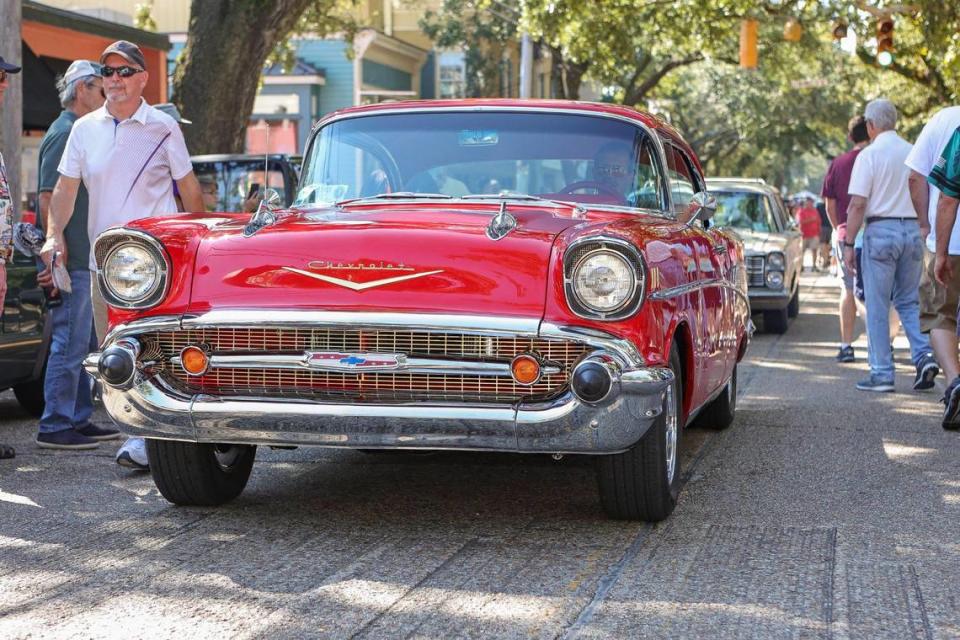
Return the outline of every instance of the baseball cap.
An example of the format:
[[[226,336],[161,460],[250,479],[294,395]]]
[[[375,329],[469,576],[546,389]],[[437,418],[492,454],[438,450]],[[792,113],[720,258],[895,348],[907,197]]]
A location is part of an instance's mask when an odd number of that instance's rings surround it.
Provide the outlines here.
[[[63,77],[64,84],[68,85],[76,80],[91,76],[98,77],[102,77],[101,67],[99,64],[86,60],[75,60],[68,68]]]
[[[129,62],[137,65],[146,70],[145,58],[141,50],[137,45],[125,40],[120,40],[113,43],[106,48],[101,55],[99,63],[103,64],[106,57],[112,54],[119,55]]]
[[[0,69],[9,73],[15,74],[21,72],[21,67],[10,63],[6,62],[3,57],[0,57]]]

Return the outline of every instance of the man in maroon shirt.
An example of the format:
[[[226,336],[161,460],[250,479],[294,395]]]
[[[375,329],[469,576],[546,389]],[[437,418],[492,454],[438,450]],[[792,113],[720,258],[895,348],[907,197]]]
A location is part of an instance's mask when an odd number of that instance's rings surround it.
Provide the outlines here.
[[[825,177],[821,194],[825,202],[827,214],[834,231],[834,249],[838,258],[839,273],[843,283],[839,305],[840,327],[840,348],[836,358],[838,362],[853,362],[855,358],[852,342],[856,316],[856,305],[854,291],[854,282],[855,274],[844,264],[842,248],[845,238],[847,211],[850,199],[848,189],[854,162],[858,154],[869,142],[864,116],[857,116],[848,122],[848,139],[854,145],[852,149],[837,157],[832,161]]]

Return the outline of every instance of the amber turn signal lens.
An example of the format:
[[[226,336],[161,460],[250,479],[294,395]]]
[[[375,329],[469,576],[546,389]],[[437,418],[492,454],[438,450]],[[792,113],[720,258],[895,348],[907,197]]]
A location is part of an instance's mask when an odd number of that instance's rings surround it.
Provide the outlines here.
[[[512,375],[517,383],[525,385],[531,385],[535,383],[540,379],[541,369],[539,361],[533,356],[527,354],[523,354],[518,356],[512,361],[511,366]]]
[[[195,346],[187,346],[181,353],[180,358],[183,369],[190,375],[201,375],[206,372],[209,363],[207,355],[205,351],[199,347]]]

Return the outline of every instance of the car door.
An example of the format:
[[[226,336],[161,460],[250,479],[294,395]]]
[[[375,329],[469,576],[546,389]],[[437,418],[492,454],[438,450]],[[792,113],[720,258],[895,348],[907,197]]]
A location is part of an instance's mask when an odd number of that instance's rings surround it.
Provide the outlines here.
[[[42,290],[37,286],[36,279],[37,267],[32,259],[15,252],[13,259],[6,265],[7,279],[7,291],[3,304],[2,316],[0,323],[0,388],[4,388],[33,378],[38,358],[41,357],[44,319]]]
[[[722,284],[729,275],[729,257],[726,252],[727,242],[721,232],[705,228],[698,220],[690,226],[700,280],[703,285],[699,290],[700,302],[695,333],[701,354],[702,367],[698,373],[704,389],[709,393],[715,390],[726,378],[729,356],[725,338],[732,329],[732,322],[724,311],[729,293]],[[685,152],[665,140],[665,148],[673,202],[675,212],[680,213],[686,209],[694,193],[704,190],[704,182]]]

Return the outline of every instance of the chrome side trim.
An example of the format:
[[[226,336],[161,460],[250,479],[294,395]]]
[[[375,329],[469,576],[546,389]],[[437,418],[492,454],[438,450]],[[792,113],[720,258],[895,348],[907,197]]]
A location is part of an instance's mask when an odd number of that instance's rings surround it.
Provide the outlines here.
[[[176,330],[181,328],[181,316],[167,315],[163,316],[155,316],[134,320],[126,324],[117,325],[106,336],[101,346],[107,345],[124,337],[135,335],[147,332]]]
[[[222,355],[212,354],[209,358],[208,370],[223,369],[274,369],[350,373],[374,373],[378,372],[435,374],[440,373],[459,375],[472,375],[502,377],[512,377],[511,367],[509,363],[449,360],[421,358],[410,358],[403,354],[375,354],[396,356],[397,364],[391,365],[354,368],[310,362],[309,354],[297,355]],[[555,365],[547,364],[541,368],[543,376],[561,373],[561,368]],[[179,357],[175,357],[170,361],[177,366],[182,366]]]
[[[652,300],[663,300],[687,294],[705,288],[713,286],[718,286],[732,290],[749,303],[749,297],[734,284],[722,278],[710,278],[653,292],[648,296]]]

